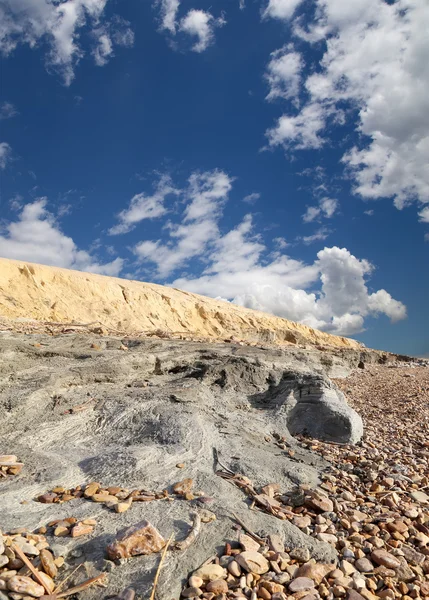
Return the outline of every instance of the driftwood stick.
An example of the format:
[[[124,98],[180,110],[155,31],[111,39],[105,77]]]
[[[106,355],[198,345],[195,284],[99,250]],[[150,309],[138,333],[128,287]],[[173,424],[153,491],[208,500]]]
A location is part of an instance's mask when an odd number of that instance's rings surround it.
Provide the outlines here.
[[[247,527],[245,523],[234,513],[233,514],[233,515],[235,519],[248,534],[251,537],[256,541],[261,544],[262,544],[266,543],[264,539],[260,537]]]
[[[97,576],[87,580],[82,583],[63,592],[57,595],[57,598],[63,598],[83,591],[92,585],[96,583],[101,582],[107,577],[106,573],[102,573]]]
[[[161,570],[168,548],[173,539],[174,535],[173,533],[172,533],[164,548],[154,579],[153,586],[150,598],[150,600],[154,600],[155,599],[155,595]]]
[[[213,447],[213,451],[216,462],[228,473],[232,475],[236,475],[234,472],[223,464],[222,463],[219,459],[219,453],[217,449]]]
[[[201,519],[199,513],[193,513],[193,523],[192,527],[184,541],[176,542],[175,547],[176,550],[185,550],[190,547],[191,544],[195,541],[199,534],[201,529]]]
[[[11,546],[12,550],[17,554],[34,576],[39,584],[44,588],[48,595],[50,594],[50,590],[48,588],[46,584],[40,576],[39,572],[34,566],[21,549],[17,544],[12,543]]]

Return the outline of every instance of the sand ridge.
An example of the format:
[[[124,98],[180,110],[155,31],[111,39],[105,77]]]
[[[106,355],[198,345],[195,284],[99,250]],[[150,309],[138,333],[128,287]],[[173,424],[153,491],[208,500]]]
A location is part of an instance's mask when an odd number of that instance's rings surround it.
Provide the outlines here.
[[[358,349],[362,347],[360,343],[348,338],[331,335],[279,317],[161,285],[117,278],[0,258],[0,316],[14,320],[33,320],[41,322],[74,323],[97,323],[111,332],[134,334],[141,332],[153,333],[158,331],[195,336],[202,338],[223,340],[231,337],[249,341],[279,344],[306,344]]]

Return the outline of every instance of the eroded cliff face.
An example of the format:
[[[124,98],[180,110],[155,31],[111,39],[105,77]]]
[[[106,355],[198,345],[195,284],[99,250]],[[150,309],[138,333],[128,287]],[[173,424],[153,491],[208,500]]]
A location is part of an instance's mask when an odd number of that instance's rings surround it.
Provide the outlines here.
[[[359,349],[360,345],[357,341],[321,332],[306,326],[264,313],[247,309],[225,302],[158,285],[39,265],[26,262],[0,259],[0,316],[10,319],[23,319],[64,323],[93,323],[105,327],[108,331],[132,334],[144,332],[149,333],[163,331],[167,333],[188,335],[200,338],[223,340],[232,337],[251,342],[266,342],[274,344],[307,344]]]

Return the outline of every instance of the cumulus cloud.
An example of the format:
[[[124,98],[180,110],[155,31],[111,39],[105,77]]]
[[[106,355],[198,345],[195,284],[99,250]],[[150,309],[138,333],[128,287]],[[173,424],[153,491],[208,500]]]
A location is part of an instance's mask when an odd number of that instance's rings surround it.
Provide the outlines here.
[[[52,213],[47,210],[46,206],[47,202],[46,198],[41,198],[31,203],[27,204],[22,208],[17,221],[8,223],[0,235],[0,256],[7,258],[19,260],[27,260],[32,262],[114,276],[120,273],[124,261],[119,257],[108,263],[101,264],[89,252],[79,249],[73,240],[62,232]]]
[[[157,218],[165,214],[167,210],[165,203],[166,198],[170,195],[177,195],[180,191],[174,187],[169,176],[162,175],[156,185],[154,192],[149,195],[142,193],[137,194],[133,196],[127,209],[121,211],[118,215],[119,223],[111,228],[108,232],[112,235],[124,234],[131,230],[140,222],[146,219],[152,219]]]
[[[325,43],[323,56],[317,68],[312,70],[303,83],[303,89],[308,98],[307,102],[299,111],[291,110],[282,115],[275,126],[266,133],[271,146],[281,145],[287,149],[319,148],[328,140],[332,124],[354,123],[356,131],[360,138],[359,143],[350,146],[343,155],[343,163],[355,180],[354,192],[366,199],[393,198],[398,209],[416,199],[423,203],[429,203],[429,122],[427,118],[429,111],[429,64],[427,60],[429,53],[429,13],[426,0],[398,0],[392,3],[381,0],[356,0],[352,2],[337,0],[315,0],[315,17],[305,24],[303,15],[296,17],[292,23],[294,34],[308,44]],[[289,20],[300,2],[276,0],[269,3],[264,15],[274,18]]]
[[[114,55],[114,46],[132,47],[134,43],[134,33],[130,27],[130,23],[122,18],[115,16],[112,21],[104,24],[98,27],[93,30],[93,36],[96,44],[92,52],[95,62],[97,66],[104,66]]]
[[[333,217],[339,205],[337,200],[327,197],[325,197],[319,200],[318,206],[309,206],[303,216],[303,221],[307,223],[318,220],[322,217],[330,218]]]
[[[272,240],[275,250],[270,252],[264,239],[255,229],[253,216],[249,213],[232,229],[223,232],[220,224],[224,208],[232,188],[233,179],[222,170],[191,174],[186,188],[180,190],[180,202],[176,204],[175,222],[169,221],[164,225],[165,238],[161,239],[145,239],[136,244],[133,250],[140,268],[147,269],[155,268],[155,278],[174,287],[227,300],[246,307],[265,311],[338,334],[351,335],[362,330],[368,316],[387,315],[393,322],[406,317],[406,308],[402,303],[394,299],[383,289],[370,293],[366,283],[373,272],[373,266],[366,260],[360,260],[344,248],[325,248],[318,253],[314,261],[309,263],[293,258],[284,252],[289,245],[283,237],[277,237]],[[299,239],[306,244],[324,240],[330,231],[321,227],[314,235]],[[321,199],[320,205],[328,216],[336,210],[336,203]]]
[[[0,5],[0,52],[6,56],[15,50],[18,45],[27,44],[32,48],[43,43],[47,44],[46,66],[49,70],[60,74],[66,85],[70,85],[74,77],[75,66],[84,55],[83,46],[79,43],[81,35],[88,32],[96,39],[96,48],[93,53],[98,65],[105,64],[109,56],[113,54],[112,44],[131,45],[131,31],[125,21],[115,18],[110,22],[102,20],[107,0],[65,0],[61,3],[50,0],[5,0]],[[124,25],[126,30],[124,38]]]
[[[0,120],[8,119],[18,114],[18,112],[13,104],[9,102],[5,101],[0,106]]]
[[[273,100],[277,98],[290,99],[297,99],[299,95],[300,90],[301,72],[304,65],[303,60],[300,53],[294,51],[292,46],[288,45],[271,53],[271,58],[267,66],[265,77],[269,86],[270,91],[266,97],[267,100]]]
[[[11,148],[9,144],[5,142],[0,142],[0,169],[5,169],[5,168],[11,157],[11,152],[12,152]]]
[[[223,17],[215,18],[213,16],[210,12],[201,10],[191,9],[181,21],[180,26],[181,31],[186,33],[193,37],[197,38],[197,42],[193,45],[192,50],[199,53],[205,51],[214,41],[214,29],[227,23]]]

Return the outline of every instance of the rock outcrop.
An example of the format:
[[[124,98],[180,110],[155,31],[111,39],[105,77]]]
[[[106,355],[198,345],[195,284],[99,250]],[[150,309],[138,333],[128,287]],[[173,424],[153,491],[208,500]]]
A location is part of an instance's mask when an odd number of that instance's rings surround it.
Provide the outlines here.
[[[93,323],[105,327],[108,331],[132,334],[143,332],[162,332],[187,335],[207,339],[224,339],[232,336],[248,341],[281,344],[307,344],[359,349],[361,345],[357,341],[321,332],[306,326],[264,313],[240,307],[229,303],[158,285],[33,264],[27,262],[0,259],[0,317],[66,323]]]

